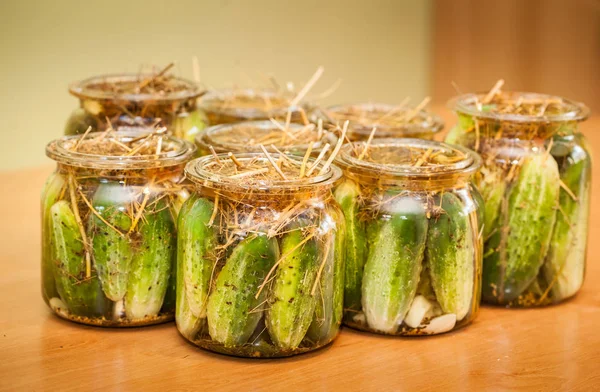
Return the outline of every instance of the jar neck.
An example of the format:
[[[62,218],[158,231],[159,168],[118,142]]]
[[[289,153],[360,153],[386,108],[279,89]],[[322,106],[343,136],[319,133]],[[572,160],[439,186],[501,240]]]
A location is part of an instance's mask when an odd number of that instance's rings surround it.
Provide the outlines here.
[[[116,169],[81,167],[63,163],[57,163],[56,172],[68,177],[72,177],[76,179],[80,182],[93,182],[99,179],[123,182],[124,185],[145,185],[150,184],[157,187],[164,186],[170,186],[165,184],[174,182],[178,183],[184,181],[184,176],[183,172],[185,164],[174,165],[166,167],[153,168],[133,169],[122,168]]]
[[[196,191],[201,195],[225,202],[250,206],[271,208],[275,210],[285,210],[295,205],[304,206],[323,204],[327,203],[333,200],[332,186],[330,185],[295,188],[291,187],[272,189],[243,189],[239,187],[230,187],[217,185],[209,183],[202,185],[196,184]]]
[[[465,126],[467,132],[473,132],[483,140],[508,140],[517,139],[521,141],[528,141],[537,142],[549,139],[556,136],[567,136],[574,135],[578,130],[578,121],[542,122],[519,122],[501,121],[478,118],[473,118],[472,122],[464,119],[461,121]]]
[[[461,188],[466,187],[471,181],[473,172],[436,173],[429,176],[421,176],[417,177],[411,176],[395,176],[378,173],[359,173],[347,168],[344,172],[345,177],[350,179],[367,188],[386,190],[394,189],[415,192],[438,192],[450,189]]]
[[[177,100],[161,101],[150,99],[136,101],[120,99],[117,98],[113,100],[82,97],[80,100],[80,106],[91,114],[102,118],[107,117],[110,119],[117,118],[124,115],[131,117],[160,118],[166,121],[171,121],[171,119],[181,113],[190,112],[196,109],[196,98]]]

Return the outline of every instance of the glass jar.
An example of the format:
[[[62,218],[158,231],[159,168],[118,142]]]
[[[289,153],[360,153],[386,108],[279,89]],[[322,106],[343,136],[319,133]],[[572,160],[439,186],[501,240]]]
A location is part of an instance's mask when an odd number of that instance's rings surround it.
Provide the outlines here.
[[[460,328],[470,323],[478,312],[480,296],[482,249],[481,232],[482,208],[480,195],[471,183],[472,176],[479,169],[481,161],[477,154],[465,148],[432,141],[407,139],[376,139],[371,142],[355,142],[344,145],[335,161],[343,169],[345,181],[335,189],[335,197],[342,208],[346,223],[346,251],[344,324],[357,329],[389,335],[424,335],[437,334]]]
[[[90,133],[82,140],[82,135],[66,136],[48,144],[46,154],[57,162],[57,168],[47,181],[42,194],[42,291],[45,302],[60,317],[83,324],[120,327],[150,325],[173,319],[175,304],[175,277],[172,270],[175,263],[176,229],[175,221],[180,206],[189,195],[188,186],[184,181],[184,165],[195,155],[195,146],[189,142],[144,129],[124,129],[120,131]]]
[[[199,158],[186,165],[186,175],[196,186],[194,193],[182,208],[179,218],[177,297],[176,322],[180,333],[193,344],[212,351],[243,357],[284,357],[311,351],[328,344],[336,337],[341,323],[343,307],[343,260],[344,222],[340,209],[333,199],[332,190],[342,174],[334,165],[325,168],[321,163],[311,176],[300,177],[302,161],[292,157],[279,161],[279,155],[247,153],[231,157],[224,154]],[[281,162],[280,170],[286,179],[275,172],[276,161]]]
[[[291,92],[279,91],[272,89],[223,89],[210,91],[203,96],[200,102],[200,106],[207,118],[208,125],[212,126],[222,124],[228,124],[246,121],[268,120],[273,118],[281,121],[285,121],[292,100],[295,96]],[[291,123],[304,123],[309,109],[308,104],[301,104],[291,108]]]
[[[350,141],[367,141],[374,127],[377,128],[373,138],[415,138],[432,140],[438,132],[442,130],[444,126],[443,120],[438,116],[430,112],[401,105],[397,106],[379,103],[363,103],[359,104],[334,106],[326,109],[317,110],[317,116],[321,117],[330,125],[342,124],[345,120],[349,120],[349,125],[347,136]]]
[[[582,104],[554,96],[530,93],[502,92],[490,98],[483,95],[469,94],[457,97],[450,104],[459,116],[459,123],[448,136],[448,140],[474,148],[482,155],[483,168],[476,182],[485,201],[483,299],[487,303],[510,306],[527,307],[552,304],[573,296],[580,290],[584,278],[591,184],[591,157],[586,140],[578,129],[578,123],[586,119],[589,113],[588,109]]]
[[[334,133],[320,129],[313,124],[302,125],[298,124],[290,124],[287,129],[279,127],[270,121],[254,121],[231,124],[224,124],[210,127],[196,137],[196,143],[200,155],[207,155],[211,153],[208,146],[212,146],[217,153],[261,152],[260,144],[264,146],[270,153],[279,151],[296,155],[304,156],[310,146],[313,155],[319,155],[324,149],[326,154],[336,145],[338,138]]]
[[[65,130],[66,135],[82,134],[91,126],[93,131],[102,131],[111,125],[116,129],[121,126],[164,126],[173,135],[193,142],[195,135],[204,128],[204,116],[197,108],[197,98],[203,93],[195,83],[169,75],[135,74],[118,74],[93,77],[72,84],[69,89],[70,93],[80,99],[80,108],[74,110],[66,123]]]

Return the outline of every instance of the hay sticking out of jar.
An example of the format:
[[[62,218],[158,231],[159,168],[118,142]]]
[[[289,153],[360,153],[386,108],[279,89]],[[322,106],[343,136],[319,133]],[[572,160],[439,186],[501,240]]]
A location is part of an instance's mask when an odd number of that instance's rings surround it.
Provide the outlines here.
[[[344,146],[340,155],[341,164],[345,165],[368,168],[377,168],[382,171],[391,172],[400,172],[408,174],[444,172],[462,169],[472,164],[473,159],[464,149],[446,144],[415,139],[372,139],[365,142],[357,142]]]
[[[86,89],[100,91],[114,95],[131,95],[135,94],[154,95],[166,95],[184,91],[190,88],[189,82],[178,78],[169,73],[175,64],[172,62],[162,68],[148,73],[144,72],[140,72],[140,74],[126,78],[111,77],[99,78],[88,83],[85,87]]]
[[[371,128],[375,126],[383,128],[404,128],[408,126],[419,126],[425,128],[430,128],[434,131],[441,127],[441,120],[434,115],[426,111],[425,109],[430,101],[430,97],[426,97],[416,106],[412,107],[408,105],[409,98],[404,99],[399,105],[394,105],[370,103],[332,107],[323,111],[325,115],[331,122],[335,123],[347,120],[351,121],[351,126],[358,127]]]

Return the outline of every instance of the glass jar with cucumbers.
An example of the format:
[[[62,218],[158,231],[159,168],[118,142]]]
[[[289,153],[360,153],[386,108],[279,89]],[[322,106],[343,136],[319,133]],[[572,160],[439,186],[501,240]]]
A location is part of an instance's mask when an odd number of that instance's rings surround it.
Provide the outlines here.
[[[264,145],[269,152],[279,152],[288,154],[304,156],[310,148],[309,155],[324,155],[331,151],[336,144],[338,139],[335,133],[324,130],[321,122],[317,124],[309,123],[305,125],[291,123],[287,127],[279,122],[263,121],[251,121],[232,124],[225,124],[209,127],[196,137],[196,143],[200,155],[206,155],[211,154],[211,146],[216,153],[224,153],[261,152],[260,145]]]
[[[482,199],[472,183],[472,177],[479,169],[481,161],[477,154],[465,148],[427,140],[382,138],[364,142],[349,143],[343,146],[335,161],[344,173],[344,180],[336,189],[334,194],[343,211],[346,223],[344,324],[360,330],[390,335],[429,335],[447,332],[468,325],[477,314],[480,300],[482,248]]]
[[[483,283],[482,298],[487,303],[517,307],[543,306],[559,302],[573,296],[580,290],[584,278],[588,232],[591,183],[591,157],[587,142],[579,129],[579,123],[587,118],[589,111],[583,104],[554,96],[533,93],[501,92],[499,83],[489,94],[463,94],[449,103],[458,116],[458,123],[448,135],[447,141],[471,147],[482,155],[483,167],[476,183],[485,201]]]
[[[333,198],[332,189],[341,176],[340,170],[329,161],[317,163],[312,159],[270,153],[264,149],[263,153],[219,154],[196,159],[186,166],[186,175],[197,186],[190,199],[183,205],[178,222],[177,296],[176,324],[182,336],[199,347],[221,353],[245,357],[284,357],[311,351],[328,344],[336,337],[341,323],[343,306],[343,267],[344,221],[340,210]]]
[[[438,116],[424,109],[430,99],[426,99],[415,107],[407,106],[407,100],[398,105],[394,105],[379,103],[366,103],[334,106],[326,109],[315,109],[315,117],[323,119],[327,125],[342,124],[347,119],[350,123],[347,136],[350,141],[367,141],[375,127],[374,138],[415,138],[431,140],[444,128],[443,120]]]
[[[132,126],[165,126],[172,135],[194,142],[195,137],[205,126],[204,115],[197,108],[197,99],[202,93],[199,87],[193,82],[167,74],[170,66],[156,73],[107,75],[94,77],[77,82],[70,86],[69,92],[80,100],[80,107],[73,111],[66,124],[64,133],[68,135],[83,134],[90,126],[92,131],[103,131],[109,127]]]
[[[207,118],[208,125],[212,126],[222,124],[228,124],[246,121],[256,121],[274,119],[285,122],[288,115],[290,123],[305,123],[311,106],[305,103],[293,104],[294,92],[272,89],[247,89],[224,89],[211,91],[204,95],[200,102],[200,106]]]
[[[155,324],[173,319],[175,307],[175,295],[176,217],[181,206],[190,194],[184,175],[184,165],[195,156],[195,146],[189,142],[165,135],[165,129],[122,127],[119,131],[109,130],[83,135],[66,136],[48,144],[46,154],[58,163],[56,169],[47,180],[41,197],[42,245],[42,291],[44,300],[59,317],[88,325],[123,327]]]

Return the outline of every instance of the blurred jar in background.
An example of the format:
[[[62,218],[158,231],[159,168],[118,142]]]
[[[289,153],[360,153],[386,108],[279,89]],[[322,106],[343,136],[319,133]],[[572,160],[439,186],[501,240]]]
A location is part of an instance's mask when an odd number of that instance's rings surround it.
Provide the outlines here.
[[[94,131],[104,131],[110,124],[116,129],[122,126],[164,126],[173,135],[186,140],[193,141],[196,134],[204,128],[204,119],[202,114],[197,108],[197,98],[202,95],[202,91],[194,82],[168,75],[164,75],[164,70],[156,74],[123,74],[98,76],[73,83],[68,92],[80,99],[80,107],[73,111],[66,124],[64,133],[68,135],[83,134],[89,126]]]

